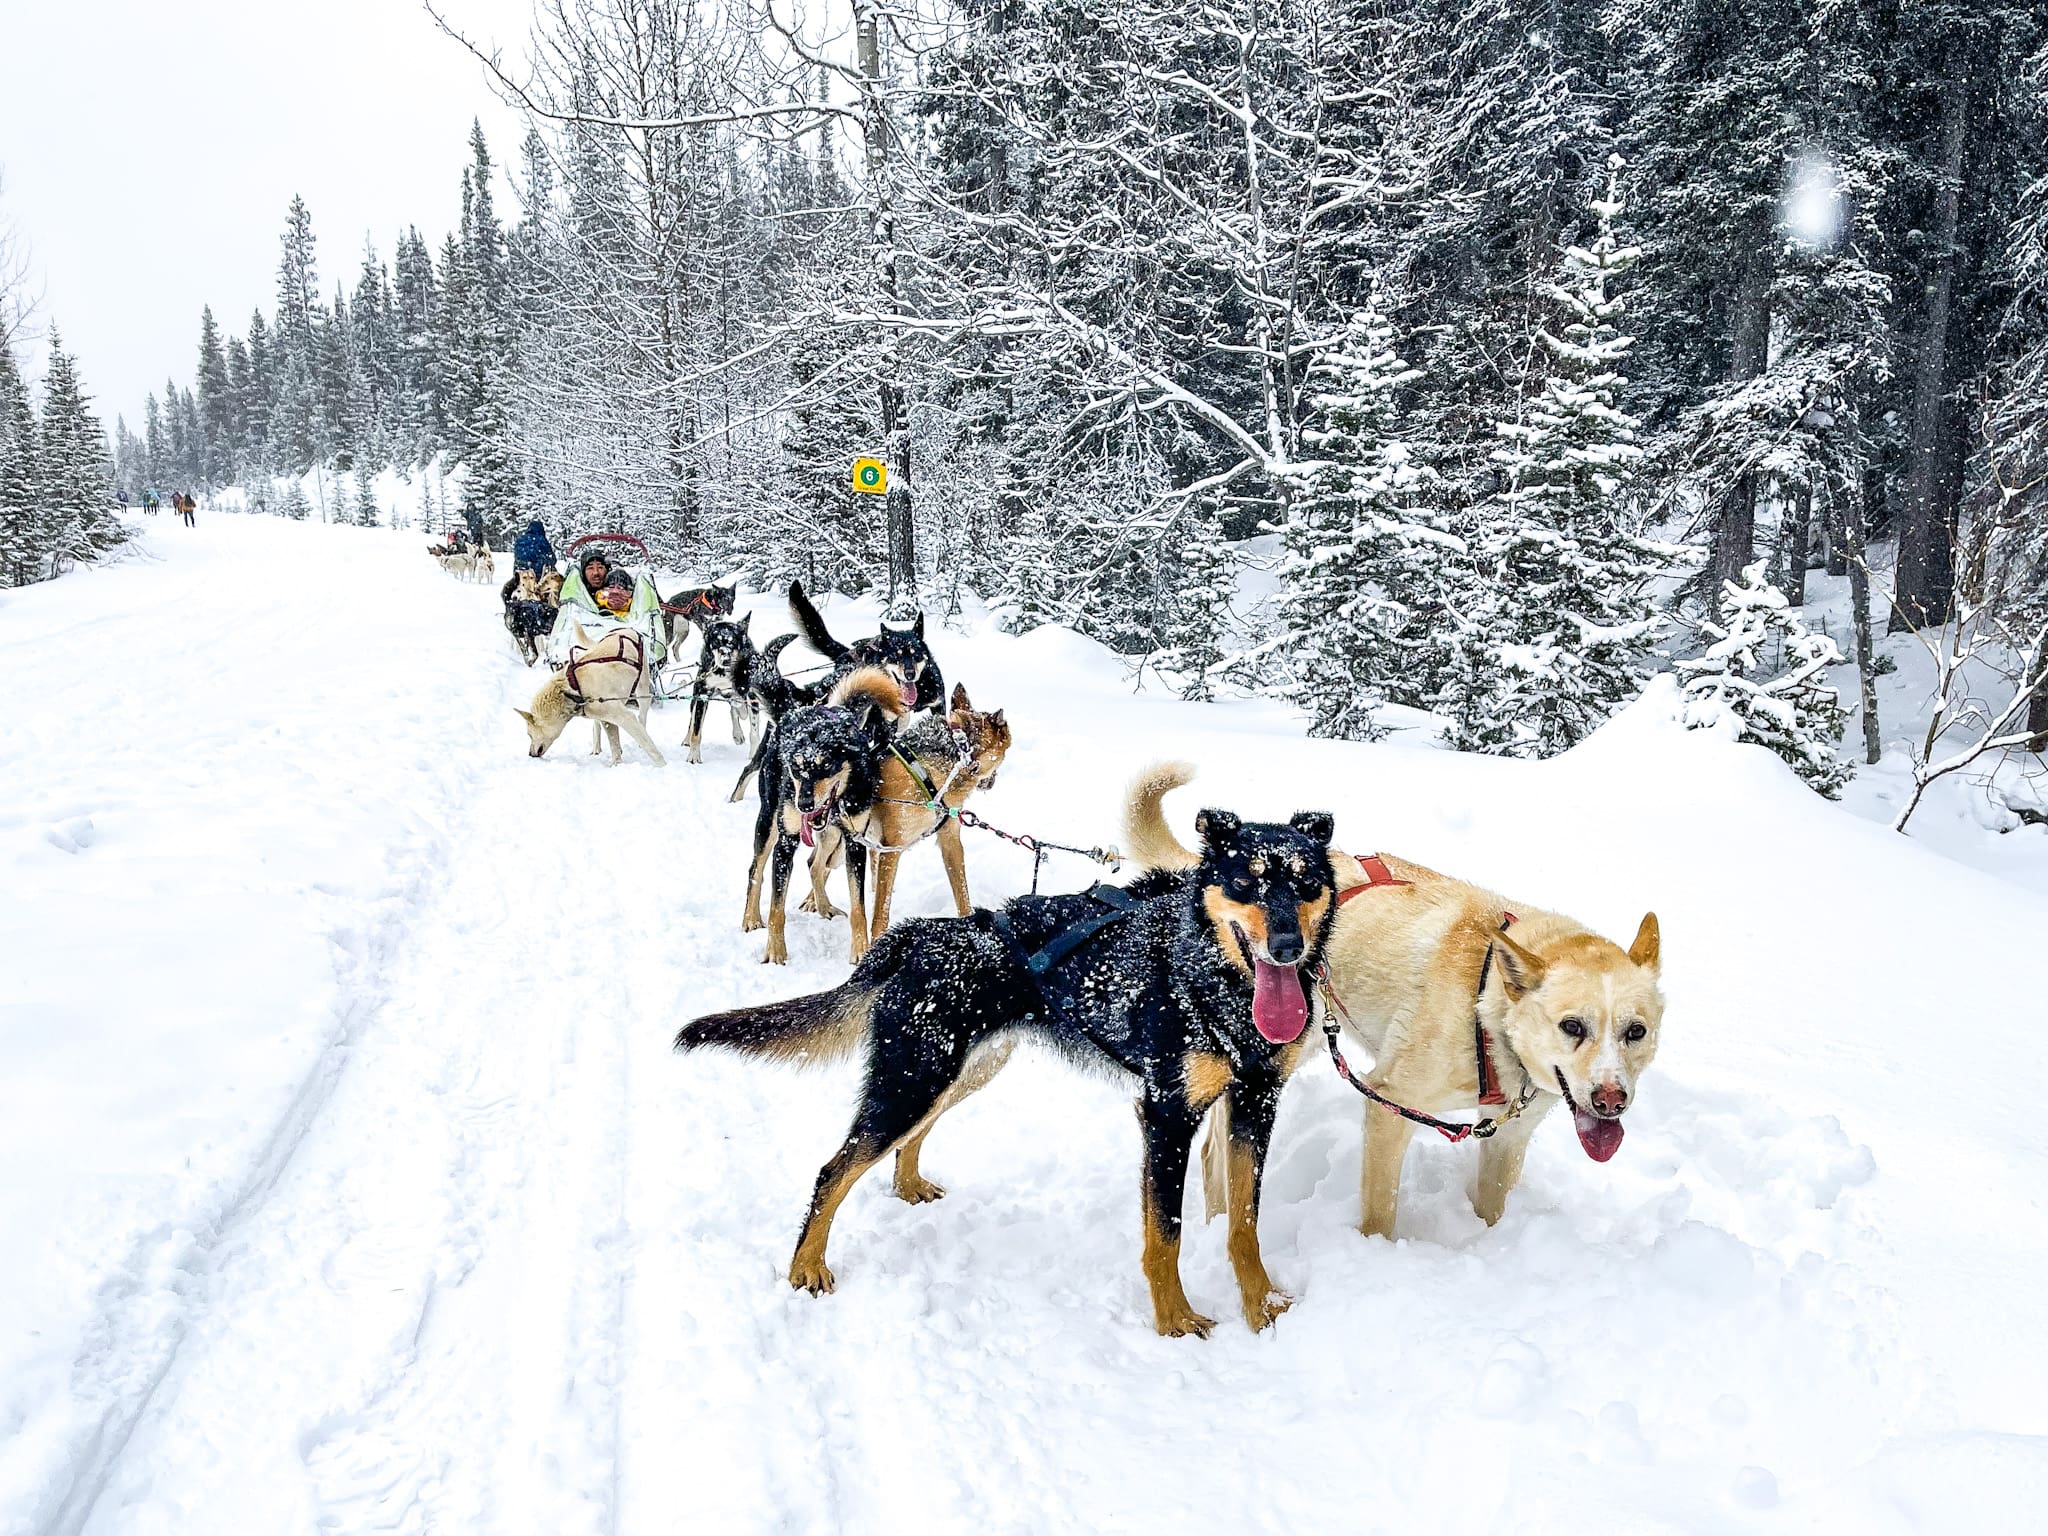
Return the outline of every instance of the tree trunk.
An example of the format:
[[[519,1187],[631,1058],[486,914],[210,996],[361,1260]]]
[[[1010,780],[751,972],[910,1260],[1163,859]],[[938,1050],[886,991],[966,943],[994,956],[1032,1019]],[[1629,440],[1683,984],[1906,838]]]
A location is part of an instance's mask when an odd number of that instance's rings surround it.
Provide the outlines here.
[[[1958,44],[1945,82],[1941,136],[1941,183],[1936,197],[1934,238],[1926,281],[1923,321],[1914,362],[1905,480],[1892,611],[1888,626],[1891,632],[1945,622],[1951,612],[1952,550],[1957,488],[1948,470],[1956,427],[1947,382],[1967,109],[1970,95],[1966,61]]]
[[[883,296],[892,314],[901,312],[896,222],[890,185],[890,136],[883,95],[879,43],[879,0],[855,0],[857,64],[862,80],[865,161],[872,207],[872,224]],[[899,351],[893,339],[886,349],[880,385],[880,408],[890,475],[886,499],[889,597],[892,605],[900,594],[914,599],[917,591],[912,490],[912,459],[906,392],[902,384]]]
[[[2038,680],[2030,695],[2027,716],[2027,729],[2031,735],[2026,749],[2037,754],[2048,753],[2048,675]]]
[[[1767,368],[1770,324],[1769,292],[1773,269],[1770,247],[1760,244],[1747,256],[1737,287],[1731,320],[1730,382],[1744,382],[1761,376]],[[1754,559],[1755,509],[1761,478],[1753,471],[1739,476],[1725,495],[1715,517],[1710,562],[1710,591],[1717,594],[1722,581],[1740,581],[1741,572]]]
[[[1794,606],[1804,604],[1811,521],[1812,492],[1810,487],[1802,487],[1796,492],[1791,510],[1786,516],[1780,539],[1780,557],[1783,577],[1781,588]]]
[[[1844,498],[1838,504],[1836,533],[1844,555],[1850,586],[1855,657],[1858,672],[1866,764],[1877,764],[1882,754],[1874,671],[1874,645],[1870,615],[1868,568],[1865,559],[1863,533],[1863,507],[1860,500]]]

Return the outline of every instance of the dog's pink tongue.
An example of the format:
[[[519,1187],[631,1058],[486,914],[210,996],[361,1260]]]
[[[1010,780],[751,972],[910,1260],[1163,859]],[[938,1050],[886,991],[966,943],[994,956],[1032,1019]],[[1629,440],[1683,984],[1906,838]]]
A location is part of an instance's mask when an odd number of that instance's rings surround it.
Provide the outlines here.
[[[1297,971],[1293,967],[1274,965],[1254,957],[1255,975],[1253,1006],[1253,1020],[1260,1033],[1269,1041],[1279,1044],[1292,1043],[1301,1033],[1307,1021],[1307,1005]]]
[[[900,694],[903,705],[906,709],[914,709],[917,701],[917,689],[914,683],[905,680],[900,686]]]
[[[1618,1119],[1603,1118],[1579,1109],[1575,1114],[1575,1128],[1586,1154],[1595,1161],[1604,1163],[1612,1157],[1622,1142],[1624,1131],[1622,1122]]]

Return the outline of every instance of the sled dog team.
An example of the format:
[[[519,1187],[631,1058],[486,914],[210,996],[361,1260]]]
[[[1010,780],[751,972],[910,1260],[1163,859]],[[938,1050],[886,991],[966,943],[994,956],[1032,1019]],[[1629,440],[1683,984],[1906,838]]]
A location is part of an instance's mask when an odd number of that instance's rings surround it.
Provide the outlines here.
[[[854,969],[844,984],[822,993],[700,1017],[676,1035],[678,1051],[714,1046],[799,1063],[857,1055],[865,1068],[849,1133],[819,1173],[787,1276],[814,1294],[834,1288],[826,1253],[833,1217],[856,1181],[893,1152],[895,1194],[916,1203],[944,1194],[920,1169],[922,1145],[944,1113],[994,1078],[1021,1039],[1034,1038],[1080,1064],[1107,1065],[1134,1080],[1142,1137],[1140,1262],[1160,1334],[1206,1336],[1215,1324],[1190,1303],[1179,1274],[1183,1195],[1198,1133],[1207,1213],[1227,1215],[1227,1248],[1247,1325],[1261,1331],[1292,1304],[1264,1267],[1257,1231],[1261,1186],[1280,1096],[1290,1075],[1319,1055],[1315,1033],[1365,1097],[1361,1230],[1393,1236],[1404,1152],[1418,1124],[1480,1141],[1474,1208],[1488,1225],[1500,1220],[1537,1126],[1561,1103],[1587,1156],[1604,1163],[1620,1147],[1625,1114],[1656,1051],[1662,1015],[1659,922],[1647,913],[1626,950],[1566,917],[1513,901],[1389,854],[1358,858],[1334,848],[1332,815],[1303,810],[1284,823],[1247,822],[1221,808],[1198,812],[1192,849],[1167,827],[1162,800],[1194,771],[1170,762],[1139,775],[1124,806],[1126,844],[1141,873],[1129,883],[975,909],[969,901],[957,813],[973,790],[991,786],[1012,738],[1002,712],[978,713],[958,686],[950,698],[919,621],[845,646],[795,585],[790,607],[805,638],[833,664],[824,682],[799,687],[777,669],[786,635],[759,652],[729,610],[706,625],[688,743],[697,762],[706,699],[728,702],[736,740],[754,744],[733,799],[758,781],[758,808],[743,927],[768,929],[767,961],[786,961],[785,900],[798,846],[810,850],[808,911],[835,918],[825,881],[845,860]],[[632,737],[660,763],[645,729],[645,659],[609,636],[544,686],[526,718],[535,757],[579,714]],[[889,924],[889,896],[901,854],[928,836],[939,843],[959,915]],[[1339,1021],[1372,1055],[1370,1070],[1353,1076],[1338,1047]],[[1439,1118],[1479,1113],[1475,1130]]]

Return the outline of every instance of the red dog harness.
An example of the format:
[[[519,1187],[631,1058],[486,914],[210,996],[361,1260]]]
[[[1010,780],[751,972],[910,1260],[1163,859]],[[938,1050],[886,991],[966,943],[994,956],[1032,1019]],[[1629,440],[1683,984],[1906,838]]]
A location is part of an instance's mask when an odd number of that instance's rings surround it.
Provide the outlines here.
[[[1490,1038],[1478,1012],[1493,962],[1494,945],[1490,942],[1484,955],[1475,998],[1473,1030],[1480,1105],[1489,1107],[1509,1104],[1494,1064]],[[1489,1136],[1500,1121],[1482,1121],[1483,1129],[1444,1122],[1389,1102],[1354,1076],[1338,1050],[1334,1023],[1330,1030],[1331,1053],[1340,1073],[1364,1094],[1407,1118],[1432,1127],[1455,1142],[1469,1135]],[[1363,882],[1340,891],[1336,898],[1339,906],[1369,891],[1386,887],[1411,886],[1414,882],[1394,876],[1380,853],[1354,858],[1366,876]],[[1320,979],[1339,1013],[1350,1020],[1325,971]],[[1503,910],[1498,930],[1504,933],[1517,919],[1514,913]]]
[[[599,655],[595,647],[579,654],[573,649],[565,670],[566,695],[579,714],[583,711],[588,702],[580,690],[576,676],[578,667],[596,663],[629,663],[636,668],[636,682],[625,702],[629,708],[637,708],[637,691],[639,674],[644,670],[645,642],[638,632],[626,628],[615,633],[620,646],[616,655]],[[626,653],[629,641],[633,651],[630,659]]]

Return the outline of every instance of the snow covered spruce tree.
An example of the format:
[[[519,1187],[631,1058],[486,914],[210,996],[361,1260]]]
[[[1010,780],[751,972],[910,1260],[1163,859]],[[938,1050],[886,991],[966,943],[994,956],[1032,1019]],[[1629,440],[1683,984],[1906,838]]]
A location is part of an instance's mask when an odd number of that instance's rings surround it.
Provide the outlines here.
[[[286,488],[278,504],[278,515],[289,520],[308,521],[311,515],[311,506],[305,494],[302,481],[296,477],[289,477],[286,483]]]
[[[496,216],[492,190],[493,166],[479,122],[471,130],[471,162],[462,179],[460,230],[448,246],[443,275],[444,369],[448,380],[451,435],[457,461],[467,469],[463,484],[463,512],[481,517],[487,535],[495,541],[514,528],[522,500],[521,479],[511,443],[511,412],[507,396],[512,353],[512,323],[508,311],[510,286],[504,233]]]
[[[6,339],[0,336],[0,577],[9,586],[21,586],[42,579],[47,573],[56,535],[39,494],[38,426],[33,404]]]
[[[375,527],[381,524],[380,510],[375,491],[373,476],[368,468],[359,464],[356,473],[356,494],[352,520],[360,527]]]
[[[1647,585],[1658,569],[1659,549],[1643,537],[1633,476],[1641,451],[1635,442],[1637,422],[1617,403],[1627,379],[1620,371],[1633,340],[1617,328],[1623,305],[1609,287],[1639,259],[1613,232],[1621,206],[1618,159],[1613,159],[1605,195],[1592,203],[1598,231],[1589,245],[1566,248],[1559,277],[1544,292],[1560,325],[1540,324],[1529,342],[1528,369],[1543,379],[1513,420],[1498,423],[1501,490],[1474,509],[1470,527],[1471,581],[1450,604],[1465,664],[1449,688],[1467,696],[1444,698],[1455,748],[1539,758],[1568,749],[1639,692],[1646,651],[1659,619]]]
[[[1226,663],[1225,636],[1233,617],[1236,563],[1234,552],[1213,506],[1198,503],[1186,506],[1168,541],[1161,547],[1157,575],[1157,635],[1160,645],[1152,658],[1157,666],[1175,676],[1182,698],[1200,701],[1213,700],[1218,677]]]
[[[1703,620],[1700,627],[1711,642],[1699,657],[1678,662],[1673,669],[1681,680],[1681,719],[1688,728],[1734,727],[1740,740],[1767,746],[1822,795],[1835,799],[1854,771],[1836,752],[1847,717],[1836,690],[1826,683],[1827,669],[1844,661],[1832,638],[1809,631],[1796,608],[1766,579],[1767,560],[1758,560],[1745,569],[1740,582],[1724,582],[1719,604],[1720,622]]]
[[[1304,459],[1296,468],[1296,485],[1284,525],[1275,626],[1285,660],[1286,692],[1310,714],[1310,735],[1344,739],[1372,739],[1376,705],[1399,692],[1441,583],[1440,563],[1463,552],[1462,541],[1429,523],[1417,494],[1430,477],[1397,435],[1396,392],[1422,376],[1398,355],[1375,291],[1308,374],[1310,417],[1302,431]]]
[[[105,435],[84,394],[75,363],[52,332],[44,388],[44,406],[38,439],[38,493],[55,539],[52,553],[67,560],[89,560],[125,541],[128,532],[115,513]]]

